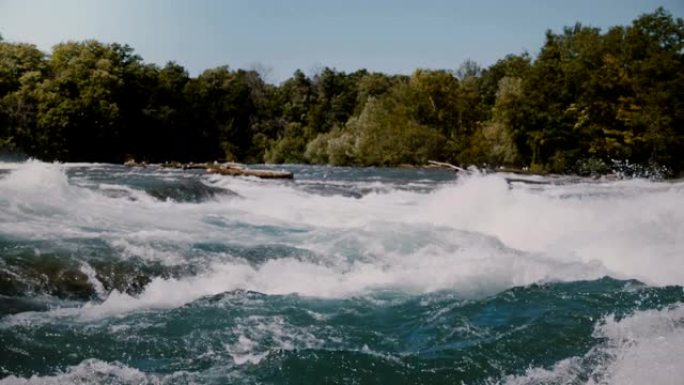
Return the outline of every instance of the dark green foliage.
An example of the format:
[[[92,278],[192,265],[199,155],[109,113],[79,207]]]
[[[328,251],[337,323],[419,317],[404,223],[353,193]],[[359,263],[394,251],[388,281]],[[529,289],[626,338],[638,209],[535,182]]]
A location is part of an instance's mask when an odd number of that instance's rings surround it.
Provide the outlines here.
[[[661,8],[651,14],[643,15],[628,27],[615,27],[603,34],[597,29],[578,25],[565,29],[562,34],[547,33],[546,43],[523,82],[524,98],[519,119],[512,129],[517,133],[519,149],[526,163],[556,171],[568,171],[587,158],[595,158],[609,164],[612,159],[626,159],[636,163],[663,165],[673,170],[682,170],[682,101],[684,93],[684,21],[674,18]]]
[[[510,54],[485,70],[469,59],[455,71],[418,69],[410,76],[393,76],[361,70],[348,74],[328,67],[310,77],[300,71],[278,86],[265,83],[256,71],[233,70],[225,66],[207,70],[193,79],[182,66],[171,62],[163,67],[143,63],[130,47],[93,41],[59,43],[48,56],[29,44],[0,42],[0,151],[18,151],[47,160],[120,162],[128,157],[154,162],[170,160],[193,161],[222,159],[249,162],[306,162],[342,165],[395,165],[403,163],[423,163],[431,158],[466,165],[530,167],[536,170],[590,174],[608,172],[616,160],[678,172],[684,168],[684,22],[661,8],[642,16],[628,26],[617,26],[605,31],[577,24],[558,33],[550,31],[538,56]]]

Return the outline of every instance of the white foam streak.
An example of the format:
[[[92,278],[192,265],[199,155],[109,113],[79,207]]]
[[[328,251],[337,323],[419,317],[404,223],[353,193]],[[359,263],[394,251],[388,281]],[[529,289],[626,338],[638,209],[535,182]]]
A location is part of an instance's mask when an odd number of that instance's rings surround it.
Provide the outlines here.
[[[58,385],[87,384],[101,383],[114,384],[161,384],[162,382],[158,377],[146,374],[136,369],[128,367],[124,365],[116,363],[111,364],[100,360],[91,359],[85,361],[78,365],[69,368],[66,372],[52,376],[34,376],[27,378],[17,377],[13,375],[0,380],[0,385]]]
[[[180,279],[154,278],[140,295],[134,296],[114,291],[102,302],[92,302],[78,308],[62,308],[44,312],[23,313],[5,317],[2,325],[9,326],[19,324],[48,322],[52,319],[68,318],[78,321],[90,321],[144,310],[169,309],[185,305],[202,297],[240,289],[256,291],[267,294],[285,295],[295,293],[305,296],[333,298],[360,296],[383,290],[394,290],[417,293],[456,289],[462,297],[479,297],[492,294],[510,287],[528,284],[532,282],[599,278],[607,273],[600,265],[557,261],[504,249],[497,242],[485,247],[485,240],[480,239],[480,246],[471,241],[470,246],[444,253],[443,249],[429,246],[403,254],[378,248],[382,257],[368,262],[357,260],[324,264],[292,258],[271,259],[256,267],[242,261],[215,263],[205,273]]]

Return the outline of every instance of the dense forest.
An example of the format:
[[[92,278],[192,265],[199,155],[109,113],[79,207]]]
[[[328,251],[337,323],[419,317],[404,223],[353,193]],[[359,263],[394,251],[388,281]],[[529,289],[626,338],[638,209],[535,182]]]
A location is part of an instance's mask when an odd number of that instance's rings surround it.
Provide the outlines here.
[[[279,85],[267,84],[257,72],[224,66],[207,70],[193,78],[181,65],[171,62],[162,67],[146,63],[128,46],[90,41],[58,43],[48,55],[30,44],[0,41],[0,149],[46,160],[120,162],[129,157],[148,162],[226,160],[254,162],[379,166],[425,163],[429,158],[464,165],[528,167],[536,171],[595,173],[609,171],[616,162],[663,168],[675,174],[684,169],[684,21],[661,8],[630,23],[605,30],[576,24],[557,33],[547,30],[545,41],[536,58],[526,53],[506,56],[486,69],[469,60],[452,70],[417,69],[411,76],[374,73],[362,69],[348,74],[328,67],[309,77],[299,70]]]

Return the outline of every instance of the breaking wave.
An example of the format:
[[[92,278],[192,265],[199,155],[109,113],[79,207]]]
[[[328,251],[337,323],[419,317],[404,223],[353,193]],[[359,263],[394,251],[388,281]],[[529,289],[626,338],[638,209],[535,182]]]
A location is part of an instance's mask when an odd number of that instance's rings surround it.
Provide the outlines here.
[[[358,169],[292,166],[296,180],[283,182],[229,177],[161,168],[134,169],[102,164],[57,164],[30,161],[0,165],[0,191],[0,342],[14,350],[0,354],[0,375],[5,383],[111,382],[162,383],[199,378],[199,383],[236,374],[245,381],[279,382],[277,374],[290,367],[291,383],[301,360],[327,356],[317,367],[334,372],[335,365],[380,365],[388,378],[403,379],[410,367],[422,374],[413,383],[462,379],[466,383],[638,383],[637,360],[647,354],[663,366],[657,384],[682,374],[668,359],[681,344],[681,286],[684,282],[684,205],[684,183],[639,180],[603,181],[557,177],[522,177],[503,174],[463,176],[436,170]],[[367,313],[390,324],[404,322],[397,308],[428,324],[433,314],[423,312],[421,303],[442,303],[442,311],[459,316],[449,322],[472,328],[474,313],[463,313],[467,303],[477,304],[481,316],[488,319],[487,305],[513,295],[519,306],[538,299],[536,289],[549,287],[554,294],[549,301],[569,315],[576,310],[578,298],[558,294],[566,283],[584,291],[596,283],[607,298],[605,307],[592,301],[572,332],[585,345],[561,350],[551,361],[518,352],[520,359],[500,358],[505,370],[493,374],[485,363],[498,360],[490,349],[472,378],[458,371],[453,363],[473,353],[466,337],[439,337],[441,329],[416,329],[403,341],[398,330],[375,331],[400,345],[413,341],[424,350],[397,349],[355,329],[342,336],[333,332],[346,323],[327,325],[332,308],[346,307],[359,314]],[[59,330],[85,344],[96,336],[69,331],[88,327],[99,331],[106,344],[120,344],[116,332],[142,323],[141,314],[159,318],[160,323],[215,322],[233,317],[213,318],[214,301],[223,302],[248,297],[260,303],[235,319],[230,334],[215,335],[211,326],[184,340],[216,338],[223,342],[208,352],[205,344],[173,356],[168,363],[145,364],[137,344],[128,353],[112,348],[109,355],[83,349],[71,351],[73,359],[40,365],[17,351],[29,351],[26,339],[46,343],[36,332],[53,333]],[[664,300],[643,307],[644,298],[625,295],[624,282],[637,282],[641,290]],[[546,310],[520,324],[502,314],[508,325],[533,330]],[[197,367],[187,364],[205,353],[233,362],[226,366],[210,359]],[[160,345],[171,344],[173,330],[149,337]],[[483,338],[501,340],[490,326],[478,326]],[[285,315],[293,306],[302,311],[292,318]],[[564,325],[560,319],[552,318],[549,325]],[[263,306],[275,311],[265,315]],[[503,314],[517,314],[507,307]]]

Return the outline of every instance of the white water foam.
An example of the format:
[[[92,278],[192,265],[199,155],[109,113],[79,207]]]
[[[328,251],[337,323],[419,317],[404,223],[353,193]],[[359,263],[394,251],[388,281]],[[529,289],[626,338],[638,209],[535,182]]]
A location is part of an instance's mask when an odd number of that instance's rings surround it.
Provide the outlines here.
[[[517,252],[504,247],[490,238],[454,233],[454,243],[436,246],[428,244],[417,249],[399,250],[383,245],[368,245],[375,253],[372,259],[347,261],[333,260],[328,263],[290,258],[270,259],[257,266],[241,261],[214,263],[206,273],[180,279],[154,278],[141,294],[134,296],[114,291],[102,302],[92,302],[75,309],[60,308],[45,312],[22,313],[6,317],[2,322],[4,326],[27,323],[46,322],[54,318],[66,318],[87,321],[148,309],[163,309],[179,307],[204,296],[241,289],[256,291],[267,294],[288,294],[295,293],[306,296],[334,298],[366,295],[379,290],[397,290],[416,293],[423,293],[455,288],[462,297],[479,297],[492,294],[507,288],[542,281],[574,280],[604,276],[607,272],[600,264],[554,261],[539,255]]]
[[[105,383],[114,385],[117,384],[137,384],[141,385],[148,384],[161,384],[162,382],[157,376],[146,374],[136,369],[117,363],[109,363],[94,359],[89,359],[75,366],[70,367],[63,373],[50,376],[34,376],[27,378],[18,377],[13,375],[0,380],[0,385],[63,385]]]
[[[238,336],[237,341],[231,344],[226,344],[225,348],[236,365],[257,364],[271,353],[283,351],[291,351],[297,349],[317,349],[322,347],[325,341],[316,337],[310,327],[294,326],[286,322],[282,316],[259,316],[253,315],[236,320],[237,325],[231,331]],[[258,341],[268,340],[268,346],[262,346]]]
[[[595,347],[584,357],[574,357],[560,361],[552,369],[536,368],[528,369],[526,374],[521,376],[510,376],[500,381],[492,381],[491,384],[522,385],[565,384],[584,383],[588,385],[640,385],[644,384],[663,385],[680,385],[684,376],[684,366],[681,361],[684,354],[684,305],[680,304],[671,308],[660,310],[639,311],[626,318],[618,320],[613,316],[609,316],[596,326],[594,333],[595,338],[607,338],[606,342]]]
[[[284,186],[269,188],[241,181],[221,179],[216,181],[252,199],[232,203],[253,215],[257,214],[274,220],[307,225],[319,228],[361,228],[382,221],[412,225],[417,228],[426,225],[438,225],[453,229],[474,232],[495,237],[509,247],[524,251],[541,253],[553,259],[573,259],[585,262],[598,261],[619,278],[637,278],[657,285],[684,284],[684,237],[684,184],[647,182],[642,180],[556,186],[552,185],[510,189],[503,176],[492,175],[465,178],[454,184],[446,185],[429,194],[398,191],[387,194],[370,194],[361,199],[315,196],[307,195]]]
[[[684,284],[684,204],[684,184],[639,181],[510,187],[502,175],[466,177],[427,193],[397,190],[386,193],[371,193],[359,199],[339,196],[322,196],[301,191],[296,185],[218,176],[205,178],[206,183],[236,191],[244,198],[227,198],[198,203],[159,202],[153,199],[117,199],[70,183],[61,165],[32,161],[17,165],[11,174],[0,179],[0,234],[27,239],[59,239],[75,237],[103,239],[122,252],[172,264],[182,262],[190,244],[201,242],[227,243],[247,246],[278,244],[309,250],[316,258],[271,258],[255,266],[239,258],[210,258],[201,274],[179,279],[154,279],[138,297],[114,292],[102,303],[90,303],[80,310],[86,319],[145,309],[181,306],[203,296],[236,289],[252,290],[270,294],[298,293],[306,296],[343,297],[366,294],[375,290],[397,289],[420,293],[453,288],[465,295],[485,295],[510,287],[548,280],[594,279],[607,274],[619,278],[637,278],[654,285]]]

